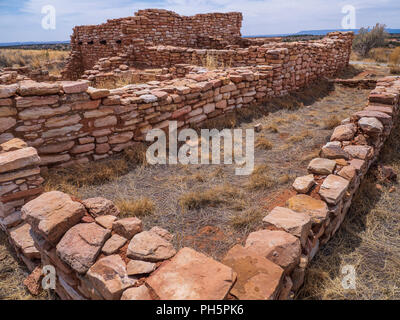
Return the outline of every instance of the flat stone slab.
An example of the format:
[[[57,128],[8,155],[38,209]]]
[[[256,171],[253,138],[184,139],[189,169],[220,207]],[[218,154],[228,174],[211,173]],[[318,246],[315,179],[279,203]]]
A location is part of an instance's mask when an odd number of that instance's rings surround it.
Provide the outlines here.
[[[29,259],[40,259],[40,252],[35,248],[34,241],[32,237],[30,231],[31,231],[31,227],[28,223],[24,223],[10,230],[10,237],[14,244],[20,249],[24,256],[25,256]]]
[[[29,147],[10,152],[0,153],[0,173],[21,169],[26,167],[40,164],[40,159],[37,153],[36,149],[32,148],[33,147]]]
[[[90,214],[96,217],[99,216],[103,215],[107,215],[118,216],[120,212],[113,202],[107,199],[100,197],[95,197],[97,198],[92,198],[81,201]]]
[[[96,223],[97,223],[101,226],[107,229],[112,230],[113,223],[117,220],[117,217],[109,215],[104,215],[106,216],[100,216],[95,218]]]
[[[298,212],[302,212],[308,214],[310,217],[312,222],[318,224],[325,220],[328,216],[328,208],[327,204],[323,201],[313,198],[307,195],[296,195],[287,200],[287,204],[288,208]]]
[[[336,205],[340,201],[347,190],[349,185],[349,181],[339,176],[333,175],[329,175],[324,181],[320,188],[319,193],[324,200],[330,204]]]
[[[164,238],[157,234],[153,232],[149,231],[144,231],[134,236],[131,241],[128,247],[127,256],[132,259],[136,259],[146,261],[155,262],[165,260],[170,258],[174,256],[176,252],[172,244]]]
[[[165,263],[145,281],[151,287],[161,300],[223,300],[226,296],[234,283],[236,279],[236,273],[229,267],[190,248],[182,248],[171,261]]]
[[[351,145],[344,147],[344,151],[346,151],[351,157],[361,159],[363,160],[371,158],[374,152],[373,147],[369,146],[357,145]]]
[[[270,260],[284,269],[288,273],[299,263],[301,252],[301,247],[300,240],[296,237],[284,231],[261,230],[252,233],[251,232],[246,241],[245,248]]]
[[[128,288],[130,289],[125,290],[121,298],[121,300],[152,300],[149,290],[145,285],[141,285],[143,286],[132,288]]]
[[[328,159],[346,159],[346,160],[350,158],[348,153],[344,151],[341,147],[340,143],[335,141],[336,142],[329,142],[324,146],[322,147],[321,152],[321,156]]]
[[[19,150],[25,148],[29,147],[28,146],[23,140],[16,138],[15,138],[1,144],[0,145],[0,152],[9,152]]]
[[[229,293],[241,300],[272,300],[278,297],[282,284],[284,270],[276,264],[262,256],[258,255],[251,251],[239,245],[236,245],[228,252],[222,261],[222,263],[232,268],[237,273],[237,280]]]
[[[133,236],[142,231],[142,221],[135,217],[131,217],[133,218],[127,218],[118,220],[113,223],[113,231],[124,237],[129,240],[132,239]]]
[[[107,240],[102,249],[102,252],[107,255],[110,255],[115,253],[122,247],[126,244],[128,240],[127,239],[123,237],[118,235],[119,234],[114,234],[111,238]]]
[[[47,95],[60,93],[59,92],[61,87],[60,84],[55,83],[53,84],[41,82],[37,82],[30,80],[25,80],[27,81],[23,81],[19,82],[19,87],[18,91],[21,96]]]
[[[95,263],[96,259],[100,253],[103,245],[110,236],[111,232],[108,230],[101,227],[95,223],[83,223],[74,226],[66,233],[56,247],[57,254],[63,262],[64,262],[77,272],[81,274],[86,273],[91,266]]]
[[[311,228],[311,220],[310,216],[305,213],[301,212],[297,212],[287,208],[280,207],[276,207],[262,220],[266,227],[270,227],[271,226],[279,230],[283,230],[299,238],[303,246],[305,244]]]
[[[121,297],[124,290],[134,285],[137,280],[133,278],[128,277],[125,263],[119,255],[112,255],[101,259],[94,264],[87,272],[86,276],[97,291],[103,296],[105,300],[119,300]]]
[[[154,263],[137,260],[130,260],[127,265],[127,271],[128,275],[137,275],[148,274],[152,272],[156,269],[156,264]]]
[[[311,173],[310,175],[308,175],[296,178],[292,186],[297,192],[305,194],[306,193],[313,187],[315,183],[314,177]]]
[[[21,210],[22,214],[32,226],[37,233],[43,236],[46,240],[55,245],[67,231],[81,220],[86,211],[83,205],[78,202],[72,200],[69,195],[58,191],[50,191],[52,192],[45,193],[24,205]]]
[[[327,175],[332,173],[335,168],[336,164],[337,163],[333,160],[322,158],[316,158],[312,160],[311,161],[308,166],[308,171],[311,173],[323,175]]]

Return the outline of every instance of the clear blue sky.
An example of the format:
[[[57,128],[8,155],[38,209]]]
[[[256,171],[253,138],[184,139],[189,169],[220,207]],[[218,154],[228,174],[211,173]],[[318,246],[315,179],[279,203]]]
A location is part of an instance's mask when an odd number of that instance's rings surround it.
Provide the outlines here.
[[[0,42],[31,41],[55,41],[68,40],[75,25],[99,24],[109,19],[129,16],[139,9],[152,8],[162,8],[172,10],[184,15],[191,15],[197,13],[239,11],[243,12],[244,16],[242,35],[293,33],[303,30],[318,29],[330,29],[341,28],[341,22],[344,15],[341,11],[344,5],[353,5],[356,9],[356,27],[371,26],[377,22],[384,23],[391,28],[400,28],[400,0],[348,0],[344,1],[336,0],[138,0],[42,0],[0,0]],[[56,30],[43,30],[41,22],[44,16],[41,12],[44,5],[53,5],[56,10]]]

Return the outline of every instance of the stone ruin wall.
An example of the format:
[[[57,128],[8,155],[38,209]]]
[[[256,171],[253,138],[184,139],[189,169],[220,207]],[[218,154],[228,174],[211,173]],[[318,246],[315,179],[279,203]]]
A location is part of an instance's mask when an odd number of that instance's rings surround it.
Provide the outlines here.
[[[288,200],[285,207],[277,207],[266,214],[260,229],[250,234],[244,244],[233,246],[220,263],[190,248],[182,248],[177,253],[171,243],[173,236],[166,230],[156,227],[143,232],[141,220],[134,218],[118,219],[118,210],[111,201],[101,198],[80,200],[63,193],[55,191],[42,194],[40,171],[41,160],[36,150],[17,138],[0,145],[0,226],[7,234],[18,255],[33,272],[24,282],[33,293],[39,291],[43,266],[51,265],[55,267],[57,275],[56,293],[63,299],[81,300],[90,299],[102,300],[199,299],[204,300],[237,299],[287,299],[293,296],[303,283],[307,266],[321,246],[328,242],[341,225],[364,176],[377,158],[387,138],[397,124],[400,99],[400,77],[388,77],[379,80],[375,89],[371,92],[367,106],[361,111],[355,113],[335,128],[330,140],[321,150],[319,158],[311,160],[308,167],[309,175],[297,178],[292,186],[298,193]],[[68,90],[78,90],[76,86],[70,86]]]
[[[242,14],[238,12],[199,14],[192,16],[181,16],[171,11],[156,9],[138,10],[133,17],[109,20],[105,23],[100,25],[84,26],[75,27],[71,39],[71,46],[72,54],[64,76],[69,79],[77,79],[84,71],[92,68],[100,58],[115,56],[121,53],[127,53],[129,47],[133,45],[133,51],[129,51],[130,55],[135,55],[135,48],[137,44],[145,43],[147,45],[170,45],[197,48],[213,47],[221,41],[227,44],[235,43],[241,36]]]
[[[180,129],[195,125],[199,126],[206,121],[243,107],[259,105],[274,97],[282,96],[299,89],[321,77],[333,75],[347,66],[350,52],[352,33],[335,33],[320,42],[298,48],[292,45],[292,50],[285,48],[267,51],[269,64],[209,71],[189,65],[176,65],[169,70],[175,79],[135,84],[112,90],[91,88],[88,81],[65,81],[48,83],[26,80],[0,87],[0,143],[15,138],[20,138],[30,146],[37,148],[42,160],[42,166],[55,165],[68,165],[102,159],[144,140],[145,133],[154,128],[166,129],[170,120],[177,121]],[[256,50],[251,59],[255,60],[259,59]]]

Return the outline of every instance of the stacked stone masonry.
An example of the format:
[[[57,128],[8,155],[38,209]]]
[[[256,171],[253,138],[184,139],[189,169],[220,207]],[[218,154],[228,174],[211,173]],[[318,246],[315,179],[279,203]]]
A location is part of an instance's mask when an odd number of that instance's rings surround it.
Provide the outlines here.
[[[321,246],[328,242],[340,227],[363,178],[371,165],[377,158],[385,141],[398,121],[400,90],[400,77],[388,77],[378,80],[376,88],[370,93],[368,105],[361,111],[357,112],[336,127],[329,142],[321,148],[320,157],[312,160],[308,167],[309,175],[297,178],[292,186],[298,193],[288,200],[285,207],[277,207],[267,213],[259,230],[250,234],[244,244],[234,246],[220,262],[214,260],[189,248],[182,248],[177,253],[171,243],[173,237],[167,230],[157,227],[144,231],[140,220],[136,218],[118,219],[119,211],[111,201],[101,198],[78,200],[56,190],[39,195],[41,182],[39,165],[40,160],[34,148],[28,146],[21,140],[15,139],[0,145],[0,181],[1,191],[0,224],[21,257],[31,270],[35,269],[31,276],[37,278],[43,266],[51,265],[56,268],[57,276],[56,292],[63,299],[83,300],[88,299],[121,300],[182,299],[288,299],[301,287],[307,266]]]
[[[36,148],[41,158],[41,166],[58,165],[70,165],[76,163],[82,163],[105,158],[144,139],[146,133],[153,128],[167,129],[170,120],[178,121],[178,129],[200,124],[215,117],[222,117],[227,113],[243,107],[258,105],[274,97],[281,96],[299,89],[321,77],[334,75],[348,64],[352,33],[333,33],[320,43],[297,47],[290,43],[292,51],[286,48],[267,53],[275,60],[268,60],[268,64],[212,70],[185,64],[178,64],[168,70],[174,79],[136,84],[110,90],[92,88],[87,80],[74,81],[40,82],[29,80],[22,80],[12,84],[0,85],[0,143],[15,138],[20,138],[30,146]]]

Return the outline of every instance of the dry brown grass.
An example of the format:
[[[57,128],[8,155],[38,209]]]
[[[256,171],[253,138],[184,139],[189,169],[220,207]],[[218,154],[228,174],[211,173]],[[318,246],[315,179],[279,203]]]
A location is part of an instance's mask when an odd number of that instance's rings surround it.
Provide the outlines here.
[[[112,181],[125,174],[133,167],[139,165],[145,165],[146,163],[145,153],[146,149],[145,145],[141,145],[126,149],[118,157],[101,161],[92,162],[88,164],[76,165],[65,168],[55,168],[50,170],[48,174],[44,175],[45,181],[45,190],[47,191],[56,190],[68,193],[78,197],[78,189],[85,186],[98,185]]]
[[[298,134],[294,135],[293,135],[286,140],[290,143],[295,143],[300,142],[306,139],[306,138],[310,138],[314,136],[310,130],[304,130]]]
[[[238,189],[232,186],[225,184],[208,189],[204,190],[195,191],[186,193],[182,195],[179,201],[180,204],[183,209],[198,209],[203,208],[208,206],[212,207],[216,207],[222,204],[227,204],[231,207],[233,207],[236,209],[240,209],[244,203],[243,198],[242,192]]]
[[[390,70],[391,74],[400,74],[400,47],[396,47],[398,48],[394,49],[390,56],[389,63],[390,61]]]
[[[260,226],[263,218],[265,217],[266,213],[259,209],[252,208],[241,212],[239,212],[231,216],[230,223],[232,226],[234,228],[241,231],[251,230],[256,228]]]
[[[269,150],[272,149],[273,145],[271,141],[266,138],[262,136],[260,137],[258,137],[256,141],[255,147],[258,148],[265,150]]]
[[[155,209],[155,203],[150,199],[146,197],[137,200],[125,199],[116,199],[115,204],[120,211],[120,217],[141,217],[148,216],[154,213]]]
[[[276,182],[271,175],[270,170],[267,164],[263,164],[255,167],[251,175],[250,174],[249,180],[247,184],[247,188],[251,190],[268,189],[272,187],[276,184]]]
[[[38,300],[53,299],[55,298],[44,291],[38,296],[33,296],[28,292],[23,284],[24,280],[29,273],[26,267],[21,263],[20,263],[8,241],[5,233],[0,230],[0,300]]]
[[[66,59],[69,55],[69,51],[43,50],[33,50],[11,49],[0,49],[0,68],[7,67],[19,67],[28,66],[35,69],[47,68],[51,74],[59,74],[64,65]]]
[[[322,127],[329,130],[333,129],[341,124],[341,120],[343,120],[344,119],[339,119],[339,117],[335,115],[324,119],[322,122]]]

